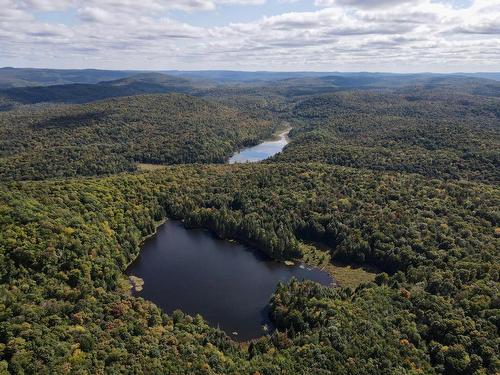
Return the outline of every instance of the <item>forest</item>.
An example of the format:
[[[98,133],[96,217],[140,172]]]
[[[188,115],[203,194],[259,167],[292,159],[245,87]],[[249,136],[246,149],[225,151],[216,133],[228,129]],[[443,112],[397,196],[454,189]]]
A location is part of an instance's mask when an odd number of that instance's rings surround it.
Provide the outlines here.
[[[223,162],[236,150],[270,136],[280,124],[276,121],[266,120],[224,105],[181,94],[156,94],[104,100],[82,105],[58,105],[45,108],[24,108],[0,113],[0,180],[44,179],[45,178],[108,174],[135,170],[137,162],[174,164],[183,163],[210,163]]]
[[[310,97],[295,104],[291,110],[291,118],[298,124],[291,134],[295,141],[276,160],[290,162],[311,161],[378,170],[416,173],[435,178],[475,180],[496,183],[500,182],[499,158],[500,140],[498,132],[498,123],[500,115],[500,99],[497,95],[489,97],[473,95],[464,92],[439,89],[400,89],[384,92],[338,92]]]
[[[203,95],[159,94],[110,99],[83,104],[54,104],[18,107],[0,114],[0,373],[11,374],[355,374],[495,374],[499,372],[500,278],[500,105],[496,82],[455,78],[441,82],[423,79],[401,87],[350,88],[329,87],[311,94],[320,79],[308,78],[268,82],[259,88],[245,84],[207,89]],[[296,280],[279,285],[270,299],[270,317],[279,329],[250,342],[238,343],[199,317],[177,311],[167,315],[151,302],[131,296],[124,271],[139,252],[142,240],[165,218],[181,219],[187,227],[208,228],[220,237],[247,243],[276,260],[304,260],[306,248],[318,246],[318,255],[352,264],[377,267],[376,279],[358,286],[333,288]],[[286,121],[292,126],[291,141],[282,153],[262,163],[230,165],[224,163],[234,151],[268,137]],[[137,169],[137,162],[159,164],[165,167],[145,172]]]

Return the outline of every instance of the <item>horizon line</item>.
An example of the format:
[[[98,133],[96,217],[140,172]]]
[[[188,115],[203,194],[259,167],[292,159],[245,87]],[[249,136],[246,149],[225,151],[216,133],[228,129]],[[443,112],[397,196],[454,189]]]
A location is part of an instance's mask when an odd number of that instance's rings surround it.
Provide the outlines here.
[[[461,71],[439,72],[428,71],[412,72],[375,71],[368,71],[364,70],[356,71],[346,71],[334,70],[330,71],[324,70],[244,70],[222,69],[187,69],[189,70],[161,68],[163,69],[122,69],[112,68],[108,69],[104,68],[58,68],[36,67],[24,67],[2,66],[0,69],[15,69],[50,70],[88,70],[103,71],[134,72],[167,72],[171,71],[184,72],[230,72],[253,73],[325,73],[329,74],[334,73],[346,74],[344,73],[361,74],[390,74],[399,75],[412,74],[416,75],[421,74],[451,75],[456,74],[500,74],[500,69],[497,71]]]

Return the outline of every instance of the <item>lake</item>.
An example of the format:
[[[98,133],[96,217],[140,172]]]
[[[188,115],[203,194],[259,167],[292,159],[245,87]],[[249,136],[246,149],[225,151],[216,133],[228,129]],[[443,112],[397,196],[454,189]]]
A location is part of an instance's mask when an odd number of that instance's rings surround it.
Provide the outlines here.
[[[200,314],[214,327],[219,327],[236,340],[246,340],[259,337],[266,333],[263,329],[263,325],[273,328],[268,316],[268,302],[278,283],[288,281],[293,277],[299,280],[308,279],[329,286],[332,282],[331,277],[325,272],[301,265],[289,266],[271,260],[259,252],[255,251],[244,245],[217,238],[208,231],[200,229],[186,229],[180,221],[168,221],[158,228],[157,234],[145,241],[139,256],[126,271],[127,275],[141,277],[144,281],[143,290],[132,293],[153,302],[167,313],[179,309],[191,315]]]
[[[276,135],[276,139],[265,141],[255,146],[244,149],[236,153],[227,161],[231,164],[237,163],[256,162],[264,160],[282,151],[285,146],[289,143],[288,134],[290,132],[290,128]]]

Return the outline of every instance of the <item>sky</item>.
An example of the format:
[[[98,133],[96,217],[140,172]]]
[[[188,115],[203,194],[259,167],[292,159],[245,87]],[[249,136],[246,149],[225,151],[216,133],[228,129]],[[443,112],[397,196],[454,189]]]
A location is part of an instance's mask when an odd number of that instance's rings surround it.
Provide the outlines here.
[[[500,71],[500,0],[194,0],[0,0],[0,66],[58,68],[86,68],[154,70],[205,70],[209,69],[287,71],[368,71],[391,72],[471,72]]]

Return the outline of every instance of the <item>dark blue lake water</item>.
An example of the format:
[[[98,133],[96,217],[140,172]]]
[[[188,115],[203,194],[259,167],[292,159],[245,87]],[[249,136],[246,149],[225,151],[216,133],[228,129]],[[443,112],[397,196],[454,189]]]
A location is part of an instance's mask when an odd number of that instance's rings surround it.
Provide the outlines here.
[[[273,261],[241,244],[218,239],[208,231],[197,229],[186,229],[179,221],[168,221],[159,227],[156,235],[146,241],[139,256],[128,268],[127,273],[144,279],[143,291],[133,293],[153,302],[167,313],[179,309],[191,315],[200,314],[214,327],[218,326],[229,335],[238,340],[246,340],[264,335],[263,325],[273,328],[268,316],[268,302],[278,283],[288,281],[293,277],[299,280],[308,279],[330,286],[332,280],[328,274],[319,270],[297,265],[289,266]]]

